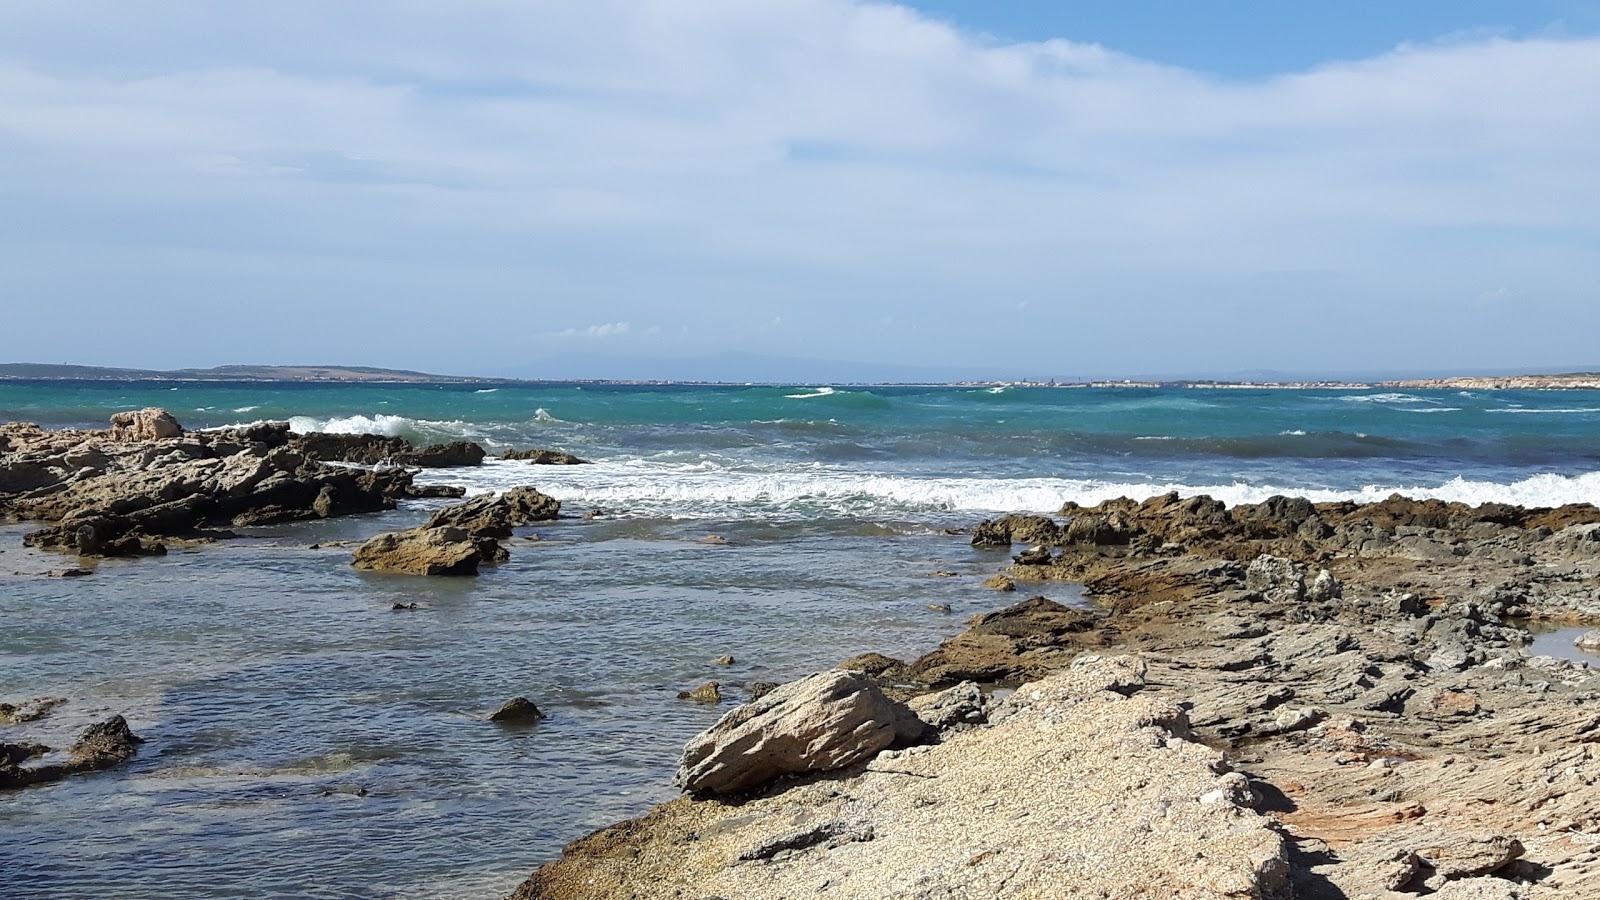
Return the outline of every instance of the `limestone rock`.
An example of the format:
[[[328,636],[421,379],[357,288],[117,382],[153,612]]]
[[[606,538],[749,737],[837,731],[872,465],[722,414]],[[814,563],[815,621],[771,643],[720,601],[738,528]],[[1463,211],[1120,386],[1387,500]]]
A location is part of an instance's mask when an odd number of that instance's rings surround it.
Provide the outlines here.
[[[477,575],[480,563],[498,561],[505,552],[493,538],[475,537],[464,529],[456,527],[424,527],[382,534],[366,542],[355,551],[352,565],[358,569],[420,575]]]
[[[1246,572],[1245,585],[1247,589],[1260,592],[1275,602],[1291,602],[1303,599],[1306,595],[1305,572],[1301,567],[1289,559],[1263,554],[1251,562]]]
[[[1014,580],[1008,576],[1002,573],[991,576],[983,582],[984,587],[1002,593],[1015,591],[1017,586]]]
[[[110,435],[115,441],[151,441],[172,439],[182,436],[183,429],[175,418],[165,410],[152,407],[136,411],[120,412],[113,415],[110,420]]]
[[[452,527],[461,528],[476,537],[507,538],[512,536],[514,527],[555,519],[559,513],[561,503],[531,487],[522,486],[511,489],[501,494],[475,497],[463,503],[436,511],[426,523],[429,528]]]
[[[974,682],[963,682],[943,691],[917,696],[908,702],[909,708],[925,723],[932,728],[941,732],[962,726],[980,725],[986,723],[989,699]]]
[[[783,776],[843,768],[873,756],[902,739],[921,734],[922,724],[908,708],[887,698],[870,679],[856,672],[833,670],[792,682],[729,712],[720,721],[688,742],[673,783],[695,795],[728,795],[758,789]]]

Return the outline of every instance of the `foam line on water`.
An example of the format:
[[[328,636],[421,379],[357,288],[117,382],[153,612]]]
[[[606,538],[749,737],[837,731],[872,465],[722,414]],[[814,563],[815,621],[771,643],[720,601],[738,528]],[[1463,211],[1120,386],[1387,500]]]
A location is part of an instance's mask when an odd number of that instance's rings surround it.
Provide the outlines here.
[[[643,460],[607,461],[584,467],[551,467],[491,459],[479,468],[425,471],[418,480],[460,484],[476,494],[530,483],[576,508],[600,507],[620,515],[674,516],[688,518],[754,517],[787,519],[814,516],[904,515],[932,512],[987,513],[1009,511],[1051,512],[1070,500],[1087,506],[1119,497],[1145,498],[1174,491],[1186,496],[1206,494],[1230,504],[1259,502],[1275,495],[1303,496],[1315,502],[1347,500],[1375,502],[1394,494],[1475,504],[1495,501],[1536,507],[1583,502],[1600,503],[1600,471],[1573,476],[1542,474],[1508,483],[1453,478],[1438,484],[1367,485],[1356,489],[1309,489],[1282,484],[1217,483],[1213,484],[1061,478],[922,477],[861,472],[814,464],[778,470],[732,469],[712,464],[660,464]]]

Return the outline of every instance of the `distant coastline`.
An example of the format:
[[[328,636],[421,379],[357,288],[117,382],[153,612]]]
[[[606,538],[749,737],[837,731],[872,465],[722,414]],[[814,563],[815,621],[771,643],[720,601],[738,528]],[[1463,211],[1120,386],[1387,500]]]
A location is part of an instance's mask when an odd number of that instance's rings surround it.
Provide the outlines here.
[[[0,363],[0,381],[120,381],[354,384],[535,385],[540,384],[699,385],[794,384],[798,382],[674,379],[528,379],[448,375],[375,367],[323,365],[240,365],[162,370],[60,364]],[[1172,388],[1194,389],[1345,390],[1397,389],[1450,390],[1543,390],[1600,389],[1600,372],[1577,372],[1556,374],[1476,375],[1364,381],[1326,380],[1238,380],[1183,379],[1165,380],[1134,379],[1116,380],[971,380],[915,382],[834,382],[843,385],[878,386],[1104,388],[1143,389]]]

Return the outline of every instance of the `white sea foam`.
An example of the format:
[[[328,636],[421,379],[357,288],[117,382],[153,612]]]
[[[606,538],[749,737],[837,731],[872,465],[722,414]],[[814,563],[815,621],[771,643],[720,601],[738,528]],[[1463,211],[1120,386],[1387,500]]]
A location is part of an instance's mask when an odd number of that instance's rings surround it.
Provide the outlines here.
[[[1387,404],[1409,404],[1438,402],[1428,398],[1402,393],[1389,392],[1369,395],[1347,395],[1339,399],[1349,402]]]
[[[1280,436],[1307,436],[1307,431],[1303,429],[1292,429],[1278,432]]]
[[[815,388],[811,393],[789,394],[783,395],[787,398],[792,399],[807,399],[832,395],[836,393],[836,389],[824,386]]]
[[[247,413],[259,409],[259,405],[251,405],[234,408],[232,411],[236,413]]]
[[[499,390],[498,388],[491,388],[487,389],[479,389],[474,391],[474,393],[482,394],[493,393]]]
[[[552,423],[565,421],[556,417],[543,407],[536,409],[533,420],[537,422]]]
[[[1461,408],[1453,407],[1431,407],[1427,408],[1404,408],[1400,411],[1411,413],[1424,414],[1458,412],[1462,411]]]
[[[1501,502],[1531,506],[1600,501],[1600,471],[1570,477],[1546,473],[1506,484],[1457,478],[1433,485],[1369,485],[1350,490],[1308,489],[1272,484],[1190,484],[1169,482],[1058,478],[921,477],[863,472],[819,464],[772,469],[732,468],[722,460],[667,464],[649,460],[602,460],[588,467],[548,467],[492,459],[476,469],[424,470],[418,481],[462,484],[477,493],[532,483],[574,508],[600,507],[619,515],[695,518],[746,517],[787,519],[819,516],[904,515],[932,512],[988,513],[1007,511],[1053,512],[1068,500],[1088,505],[1123,496],[1141,499],[1174,491],[1186,496],[1206,494],[1230,504],[1259,502],[1275,495],[1303,496],[1316,502],[1343,500],[1379,501],[1394,493],[1468,503]]]
[[[1492,413],[1540,414],[1583,414],[1600,413],[1600,407],[1572,408],[1536,408],[1517,407],[1513,408],[1503,408],[1486,410]]]
[[[1007,387],[1002,386],[989,387],[986,392],[992,394],[1001,394],[1007,391]]]

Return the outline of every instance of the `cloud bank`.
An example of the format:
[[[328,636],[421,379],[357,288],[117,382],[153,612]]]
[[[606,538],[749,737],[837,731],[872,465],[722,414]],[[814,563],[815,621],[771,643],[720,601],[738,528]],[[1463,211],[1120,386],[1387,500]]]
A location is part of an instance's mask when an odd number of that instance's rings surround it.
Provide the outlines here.
[[[1402,46],[1381,56],[1250,80],[1224,79],[1067,40],[1003,44],[893,5],[822,0],[546,3],[288,2],[250,6],[125,1],[0,6],[0,194],[5,200],[0,298],[18,325],[0,337],[0,356],[158,365],[287,358],[474,368],[530,365],[514,335],[558,333],[644,343],[627,321],[662,322],[652,350],[700,354],[728,349],[909,362],[943,358],[1040,373],[1447,366],[1581,361],[1600,320],[1592,285],[1600,283],[1600,40],[1480,38]],[[481,330],[472,351],[452,351],[439,334],[466,319]],[[62,307],[113,326],[89,335],[60,329]],[[202,351],[174,329],[199,318],[219,335]]]

